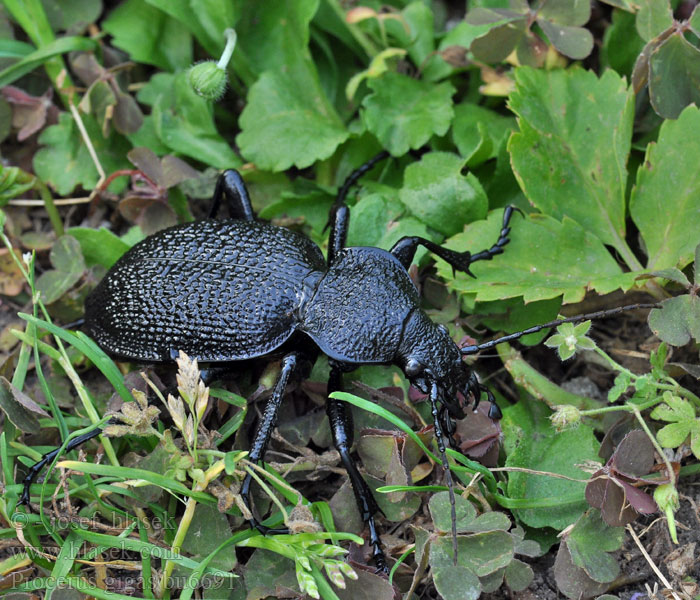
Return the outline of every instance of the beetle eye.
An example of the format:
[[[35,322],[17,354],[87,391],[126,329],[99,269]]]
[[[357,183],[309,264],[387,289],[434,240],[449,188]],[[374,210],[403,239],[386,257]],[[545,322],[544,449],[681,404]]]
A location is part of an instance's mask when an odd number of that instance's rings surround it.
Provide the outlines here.
[[[423,373],[425,367],[415,359],[409,359],[406,364],[406,366],[404,370],[406,375],[409,377],[415,377]]]

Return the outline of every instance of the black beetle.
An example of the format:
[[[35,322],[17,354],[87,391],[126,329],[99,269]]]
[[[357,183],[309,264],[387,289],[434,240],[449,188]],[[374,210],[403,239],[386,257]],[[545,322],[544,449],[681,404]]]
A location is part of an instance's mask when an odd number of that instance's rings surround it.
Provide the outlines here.
[[[512,208],[505,209],[500,236],[492,247],[476,254],[451,251],[421,237],[404,237],[388,251],[372,247],[345,247],[350,212],[344,201],[350,186],[388,153],[382,152],[350,175],[341,188],[331,212],[328,257],[308,238],[291,230],[256,221],[245,185],[237,171],[227,170],[218,180],[207,220],[171,227],[146,238],[124,254],[85,301],[85,331],[111,356],[138,362],[172,362],[180,350],[203,363],[225,363],[274,355],[283,357],[281,372],[257,430],[249,454],[250,461],[262,461],[287,382],[321,351],[330,358],[329,394],[342,388],[342,373],[365,364],[397,364],[415,386],[430,396],[437,443],[451,485],[444,448],[444,433],[453,433],[452,419],[465,417],[456,395],[478,400],[483,388],[462,359],[463,354],[443,326],[433,324],[419,305],[419,295],[407,272],[419,244],[461,271],[469,272],[470,263],[500,254],[507,243]],[[363,520],[367,523],[377,568],[387,568],[374,521],[377,504],[351,457],[352,431],[345,403],[328,398],[327,407],[334,443],[348,472]],[[28,483],[56,453],[50,453],[29,471],[22,500],[28,501]],[[219,221],[214,219],[224,196],[228,199],[230,219]],[[240,493],[250,507],[250,475],[245,480]],[[68,450],[100,433],[96,430],[69,443]],[[492,403],[491,416],[499,417],[498,407]],[[268,532],[256,519],[250,525]]]

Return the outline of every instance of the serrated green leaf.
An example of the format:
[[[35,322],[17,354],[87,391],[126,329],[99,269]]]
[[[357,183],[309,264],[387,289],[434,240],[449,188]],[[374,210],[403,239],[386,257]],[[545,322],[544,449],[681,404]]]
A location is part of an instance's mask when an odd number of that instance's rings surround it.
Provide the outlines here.
[[[511,223],[511,241],[503,254],[490,261],[478,261],[471,266],[475,279],[459,272],[453,279],[451,268],[442,260],[437,261],[439,275],[447,280],[449,287],[461,293],[476,294],[477,302],[522,296],[526,302],[549,299],[562,295],[564,304],[581,301],[587,290],[594,289],[603,294],[618,289],[629,289],[634,283],[634,273],[623,273],[619,266],[600,241],[569,218],[562,223],[539,213],[524,219],[516,215]],[[497,240],[502,224],[502,210],[491,212],[487,221],[480,221],[467,226],[463,232],[447,240],[446,246],[455,250],[477,252],[490,247]]]
[[[688,343],[692,338],[700,342],[700,298],[696,295],[687,294],[663,301],[661,308],[650,311],[648,323],[654,334],[667,343],[676,346],[682,346]]]
[[[692,422],[688,421],[684,421],[682,422],[672,423],[663,427],[657,434],[657,438],[662,447],[669,448],[675,448],[679,446],[683,443],[694,428]],[[700,430],[700,423],[697,423],[697,429]]]
[[[683,37],[680,31],[670,36],[653,51],[649,59],[649,90],[650,100],[655,111],[661,116],[668,119],[676,119],[683,109],[692,103],[700,104],[700,51]]]
[[[477,600],[481,594],[481,585],[477,576],[467,568],[462,566],[447,565],[436,569],[433,575],[435,587],[441,597],[447,600]]]
[[[678,422],[695,419],[696,414],[693,405],[687,400],[674,395],[669,392],[665,392],[663,398],[665,403],[657,405],[651,413],[651,418],[671,422]]]
[[[659,35],[673,24],[673,16],[670,4],[668,0],[637,0],[640,9],[637,12],[635,21],[636,29],[642,39],[647,42]]]
[[[672,267],[685,267],[693,258],[693,253],[700,240],[700,230],[697,226],[697,216],[700,209],[700,181],[696,176],[694,156],[700,154],[700,110],[693,105],[685,109],[676,121],[668,120],[662,124],[657,142],[648,145],[644,162],[637,172],[637,180],[630,199],[630,213],[644,240],[648,257],[647,268],[657,270]]]
[[[70,113],[60,113],[58,124],[49,127],[43,131],[39,138],[39,143],[45,145],[34,155],[33,164],[35,172],[40,179],[51,184],[60,195],[68,195],[79,185],[88,190],[93,189],[97,183],[99,175],[76,125]],[[126,139],[114,133],[105,139],[94,119],[89,115],[83,115],[82,120],[89,137],[105,172],[110,173],[117,170],[130,168],[130,164],[125,158],[130,146]],[[108,189],[122,190],[127,181],[122,178]]]
[[[449,83],[435,84],[418,80],[396,73],[388,72],[378,78],[369,80],[367,85],[374,91],[363,100],[362,118],[369,131],[375,135],[386,149],[394,156],[400,156],[412,149],[416,149],[424,145],[432,135],[442,136],[446,133],[454,115],[451,98],[456,89]]]
[[[473,174],[461,175],[465,160],[455,154],[443,152],[432,152],[423,155],[420,161],[407,166],[404,175],[404,185],[400,192],[400,199],[418,219],[444,235],[453,235],[462,230],[465,224],[484,217],[488,206],[488,199],[479,182]]]
[[[625,241],[625,195],[627,175],[626,162],[629,154],[634,111],[633,94],[619,75],[608,70],[599,79],[591,72],[576,68],[568,70],[544,71],[523,67],[516,70],[516,88],[509,100],[510,107],[518,116],[520,132],[512,135],[509,146],[514,171],[521,187],[530,201],[543,212],[558,219],[568,215],[605,243],[617,248],[629,263],[634,260]]]
[[[553,472],[577,479],[586,479],[586,474],[575,466],[589,460],[599,460],[597,455],[599,444],[591,428],[583,423],[576,428],[557,433],[553,428],[549,419],[551,412],[544,403],[531,400],[524,397],[515,405],[504,409],[503,427],[506,438],[511,438],[510,444],[517,444],[506,460],[506,466],[521,467],[546,472]],[[556,529],[563,529],[579,516],[586,505],[584,497],[584,483],[580,482],[518,472],[509,474],[508,487],[508,496],[512,498],[560,498],[580,495],[580,501],[544,508],[517,510],[518,519],[531,527],[552,527]]]
[[[187,68],[192,62],[192,39],[186,28],[179,22],[143,0],[127,0],[115,8],[102,23],[102,28],[114,37],[112,44],[128,53],[132,60],[157,66],[167,71],[175,71]]]
[[[347,139],[349,134],[320,88],[318,77],[313,67],[305,62],[300,64],[298,69],[287,72],[265,72],[249,90],[248,103],[239,120],[242,131],[236,138],[243,155],[262,169],[281,171],[293,165],[303,168],[332,155],[336,148]]]

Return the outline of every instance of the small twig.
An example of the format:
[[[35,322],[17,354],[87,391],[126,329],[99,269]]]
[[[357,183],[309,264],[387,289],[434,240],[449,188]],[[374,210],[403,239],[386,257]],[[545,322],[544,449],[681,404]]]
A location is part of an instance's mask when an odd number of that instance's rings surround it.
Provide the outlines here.
[[[14,206],[19,206],[32,207],[45,206],[45,202],[43,200],[33,199],[13,199],[8,201],[8,204]],[[66,198],[53,200],[53,204],[57,206],[66,205],[74,205],[88,203],[91,201],[91,197],[79,197],[75,198]]]
[[[87,132],[77,109],[73,103],[70,103],[69,106],[71,113],[76,123],[93,162],[100,177],[95,189],[99,188],[101,182],[105,179],[106,175],[104,170],[100,162],[96,152]]]
[[[652,559],[642,544],[631,525],[627,524],[626,528],[635,542],[644,557],[658,578],[662,583],[671,593],[675,600],[682,600],[673,589],[668,581]]]

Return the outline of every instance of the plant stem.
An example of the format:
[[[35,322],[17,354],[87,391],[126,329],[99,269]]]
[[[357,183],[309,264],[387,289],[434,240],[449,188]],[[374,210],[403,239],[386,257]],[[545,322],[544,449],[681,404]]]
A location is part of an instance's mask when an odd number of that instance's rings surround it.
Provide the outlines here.
[[[37,178],[35,178],[35,188],[39,193],[42,199],[57,238],[64,235],[64,229],[63,224],[57,209],[54,203],[53,197],[49,189],[44,182]]]
[[[347,23],[345,12],[337,0],[326,0],[327,4],[345,26],[350,34],[361,47],[370,59],[377,55],[379,50],[376,46],[355,24]]]
[[[644,420],[638,407],[632,404],[628,403],[627,404],[631,409],[644,431],[647,435],[657,452],[664,461],[666,466],[669,478],[669,483],[675,487],[676,481],[675,473],[666,454],[661,447],[653,434]]]

